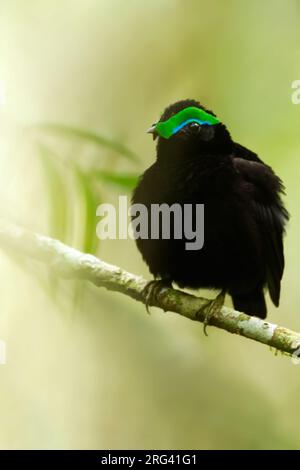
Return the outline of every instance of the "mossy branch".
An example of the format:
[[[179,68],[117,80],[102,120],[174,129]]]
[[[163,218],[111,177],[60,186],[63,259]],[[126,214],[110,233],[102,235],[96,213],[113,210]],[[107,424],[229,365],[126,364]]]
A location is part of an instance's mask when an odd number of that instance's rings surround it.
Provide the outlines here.
[[[87,280],[100,287],[104,287],[109,290],[119,292],[143,303],[146,301],[144,291],[148,281],[142,277],[127,272],[119,267],[109,264],[91,255],[83,253],[66,245],[59,241],[46,236],[31,232],[20,227],[0,222],[0,243],[3,249],[11,249],[15,253],[24,255],[47,264],[58,276],[65,278]],[[214,326],[259,342],[289,354],[297,354],[300,347],[300,333],[295,332],[288,329],[239,312],[224,306],[219,315],[211,317],[210,324]],[[194,296],[178,290],[162,286],[158,291],[155,299],[151,305],[158,307],[166,311],[174,312],[195,321],[203,322],[205,318],[205,310],[208,300]]]

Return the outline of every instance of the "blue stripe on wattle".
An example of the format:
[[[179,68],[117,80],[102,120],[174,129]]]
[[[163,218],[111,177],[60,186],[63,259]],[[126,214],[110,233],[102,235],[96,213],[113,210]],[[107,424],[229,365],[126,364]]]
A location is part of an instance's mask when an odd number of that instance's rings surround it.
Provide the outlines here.
[[[186,125],[189,123],[194,122],[196,122],[202,125],[205,124],[210,125],[214,125],[207,121],[203,121],[193,118],[191,118],[187,120],[178,125],[173,131],[172,134],[173,136],[176,133]]]

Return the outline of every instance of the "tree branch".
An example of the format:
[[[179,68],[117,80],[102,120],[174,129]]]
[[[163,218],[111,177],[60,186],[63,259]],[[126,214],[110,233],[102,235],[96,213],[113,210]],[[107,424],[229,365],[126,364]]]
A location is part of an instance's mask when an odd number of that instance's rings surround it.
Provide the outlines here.
[[[59,276],[64,278],[88,280],[98,286],[124,294],[138,301],[145,303],[145,296],[143,291],[148,281],[141,277],[127,272],[116,266],[107,263],[91,255],[82,253],[52,238],[28,231],[20,227],[0,222],[0,243],[3,248],[9,248],[15,253],[24,255],[47,264]],[[288,329],[236,311],[227,307],[223,307],[220,314],[209,319],[211,325],[273,347],[285,353],[292,354],[300,348],[300,334]],[[202,322],[205,318],[205,310],[208,300],[191,295],[176,289],[161,287],[158,291],[155,299],[151,305],[158,307],[166,311],[172,311],[192,320]]]

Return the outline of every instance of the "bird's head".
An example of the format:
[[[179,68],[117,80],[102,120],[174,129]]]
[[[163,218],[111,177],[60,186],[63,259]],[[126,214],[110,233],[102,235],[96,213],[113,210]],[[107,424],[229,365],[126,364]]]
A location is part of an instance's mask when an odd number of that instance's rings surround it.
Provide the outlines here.
[[[154,139],[158,138],[158,158],[166,158],[169,154],[171,159],[177,156],[181,158],[188,157],[193,157],[205,153],[229,153],[233,142],[227,129],[221,122],[214,113],[206,109],[198,101],[187,99],[175,103],[167,107],[162,114],[159,120],[148,129],[148,133],[152,134]]]

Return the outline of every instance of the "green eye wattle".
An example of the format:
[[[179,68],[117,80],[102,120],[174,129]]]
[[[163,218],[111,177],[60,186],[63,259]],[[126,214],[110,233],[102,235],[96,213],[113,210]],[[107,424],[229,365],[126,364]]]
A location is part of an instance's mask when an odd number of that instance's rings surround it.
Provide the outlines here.
[[[220,120],[216,117],[199,108],[195,107],[187,107],[176,114],[172,116],[167,120],[158,122],[155,129],[157,133],[162,137],[167,139],[176,133],[185,126],[190,123],[197,123],[200,125],[206,124],[207,125],[214,125],[220,123]]]

